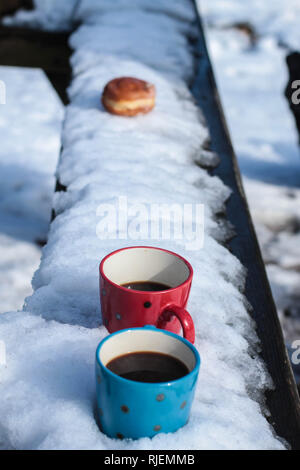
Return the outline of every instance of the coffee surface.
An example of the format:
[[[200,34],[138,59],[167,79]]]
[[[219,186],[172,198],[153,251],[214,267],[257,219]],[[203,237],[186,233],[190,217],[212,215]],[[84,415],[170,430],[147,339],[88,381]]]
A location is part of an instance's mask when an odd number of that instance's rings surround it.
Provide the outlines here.
[[[170,289],[171,287],[165,284],[152,281],[133,281],[135,282],[131,282],[123,284],[120,286],[130,289],[141,291],[162,291]]]
[[[187,366],[182,362],[176,358],[167,354],[155,352],[140,351],[119,356],[111,360],[106,366],[109,370],[122,377],[133,381],[153,383],[167,382],[181,378],[189,373]]]

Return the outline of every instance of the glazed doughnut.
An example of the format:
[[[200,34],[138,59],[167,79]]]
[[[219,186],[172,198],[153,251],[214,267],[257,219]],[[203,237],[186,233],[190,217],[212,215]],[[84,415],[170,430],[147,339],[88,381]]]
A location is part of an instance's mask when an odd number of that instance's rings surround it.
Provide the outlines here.
[[[107,83],[102,94],[102,103],[106,110],[111,113],[123,116],[134,116],[141,113],[145,114],[152,110],[155,104],[155,86],[145,81],[130,77],[119,77],[121,78],[116,78]]]

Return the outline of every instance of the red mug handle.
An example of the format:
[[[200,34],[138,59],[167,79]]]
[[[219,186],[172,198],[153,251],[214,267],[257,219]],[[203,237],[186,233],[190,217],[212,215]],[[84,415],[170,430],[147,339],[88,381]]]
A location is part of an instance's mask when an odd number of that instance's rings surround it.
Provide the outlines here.
[[[184,338],[191,342],[193,344],[195,340],[195,330],[193,320],[190,314],[184,309],[180,307],[173,305],[169,305],[171,306],[166,307],[159,317],[157,323],[157,328],[163,329],[167,329],[166,326],[170,320],[172,316],[176,316],[180,322],[182,327],[183,333]]]

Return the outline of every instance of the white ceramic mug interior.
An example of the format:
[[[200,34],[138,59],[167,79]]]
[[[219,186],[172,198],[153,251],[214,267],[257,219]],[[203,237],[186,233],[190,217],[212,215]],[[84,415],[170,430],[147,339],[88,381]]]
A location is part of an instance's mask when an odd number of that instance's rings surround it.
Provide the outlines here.
[[[116,284],[120,285],[131,282],[144,281],[151,281],[168,285],[172,288],[180,285],[188,279],[192,271],[184,259],[170,252],[150,247],[134,247],[116,252],[107,257],[103,264],[103,272],[106,277]]]
[[[118,332],[107,339],[103,344],[99,352],[99,358],[103,365],[105,366],[113,359],[119,356],[140,351],[146,352],[145,351],[162,353],[170,355],[182,361],[187,367],[190,373],[193,370],[196,364],[196,360],[195,355],[190,347],[183,341],[171,335],[155,329],[145,327],[144,329],[131,329]]]

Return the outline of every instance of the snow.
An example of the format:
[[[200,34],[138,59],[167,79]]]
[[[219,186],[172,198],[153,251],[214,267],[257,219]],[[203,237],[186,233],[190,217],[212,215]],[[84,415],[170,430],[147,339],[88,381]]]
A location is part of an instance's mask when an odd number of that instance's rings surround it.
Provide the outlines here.
[[[291,49],[299,49],[299,45],[300,33],[297,20],[300,12],[300,5],[298,0],[289,0],[284,2],[280,0],[274,0],[271,2],[262,2],[259,0],[246,1],[242,2],[239,0],[197,0],[200,9],[208,24],[212,26],[223,27],[227,27],[235,23],[249,23],[254,26],[256,33],[260,36],[267,36],[275,38],[277,42]]]
[[[199,6],[206,16],[206,35],[228,124],[242,174],[244,186],[265,262],[269,279],[287,343],[291,344],[300,335],[300,274],[299,270],[300,262],[299,248],[300,244],[300,158],[297,134],[293,118],[284,95],[284,90],[288,81],[288,72],[285,62],[286,50],[279,41],[300,48],[300,34],[295,15],[299,6],[294,1],[284,2],[260,3],[260,7],[246,2],[210,2],[203,0]],[[230,26],[236,21],[247,21],[262,34],[253,46],[246,34]],[[288,16],[293,24],[286,23]],[[290,10],[294,16],[289,17]]]
[[[216,216],[223,210],[230,192],[218,178],[212,177],[196,163],[215,162],[215,156],[201,149],[208,136],[202,117],[188,89],[188,82],[193,76],[193,52],[186,35],[194,32],[189,3],[163,1],[154,13],[149,0],[133,2],[131,12],[115,13],[125,4],[122,0],[111,6],[109,2],[97,3],[97,15],[90,9],[91,1],[82,2],[84,22],[72,36],[71,43],[75,50],[72,60],[74,76],[69,92],[71,102],[67,110],[62,136],[63,150],[57,171],[60,182],[68,187],[67,192],[56,193],[54,203],[57,216],[51,226],[47,244],[44,248],[40,266],[33,279],[34,295],[27,297],[24,312],[8,312],[0,317],[0,333],[6,344],[7,366],[1,368],[0,439],[1,447],[25,449],[281,449],[285,446],[274,434],[264,415],[264,391],[273,385],[258,354],[259,346],[254,325],[248,313],[246,300],[242,292],[246,274],[240,262],[222,245],[229,233],[226,223]],[[188,308],[194,319],[196,331],[196,346],[201,354],[202,365],[190,420],[186,426],[174,434],[160,434],[151,440],[121,441],[110,439],[98,430],[94,417],[94,357],[96,345],[107,333],[101,322],[98,286],[98,266],[102,257],[116,248],[135,244],[160,246],[180,253],[192,263],[195,274]],[[199,250],[186,250],[186,240],[117,239],[97,236],[100,204],[116,205],[119,195],[127,196],[128,204],[139,203],[146,207],[154,203],[205,204],[205,246]],[[104,85],[110,78],[127,74],[154,82],[157,88],[157,106],[151,114],[129,119],[108,115],[101,106],[100,97]]]
[[[1,141],[0,156],[1,176],[0,199],[0,295],[1,301],[0,312],[21,308],[25,297],[32,292],[30,282],[34,272],[39,265],[41,253],[39,242],[47,239],[54,184],[54,175],[60,144],[60,126],[62,118],[62,107],[42,71],[9,67],[0,67],[0,79],[6,84],[6,104],[0,105],[0,129]]]

